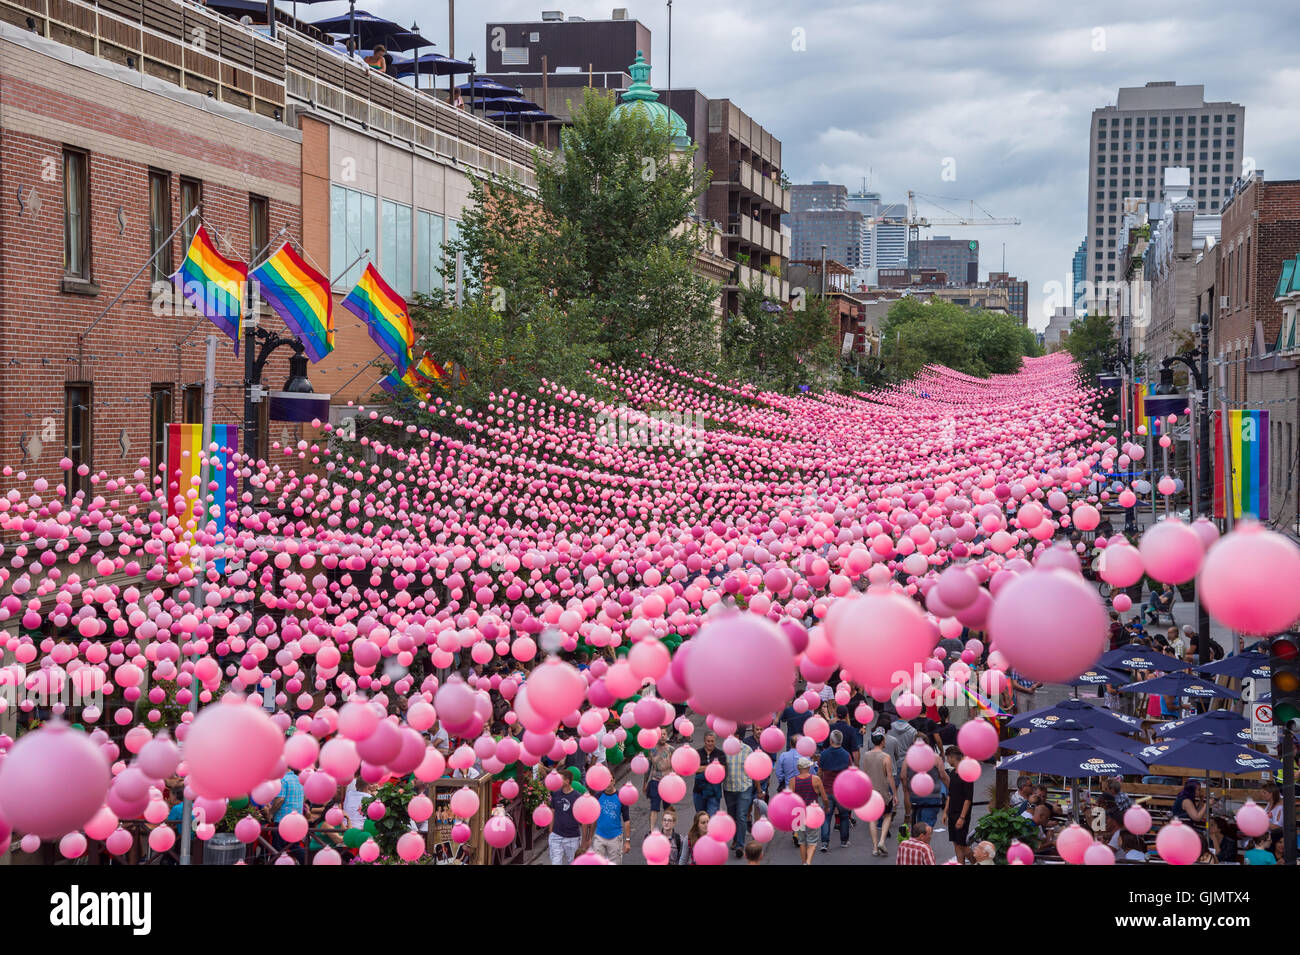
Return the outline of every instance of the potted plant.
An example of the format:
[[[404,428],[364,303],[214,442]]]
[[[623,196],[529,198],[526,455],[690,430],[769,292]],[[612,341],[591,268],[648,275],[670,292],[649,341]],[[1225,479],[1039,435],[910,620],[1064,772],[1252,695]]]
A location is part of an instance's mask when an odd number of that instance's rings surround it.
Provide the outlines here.
[[[989,841],[996,847],[996,865],[1006,865],[1006,851],[1014,840],[1036,846],[1038,836],[1037,827],[1014,808],[992,809],[976,823],[973,834],[973,841]]]

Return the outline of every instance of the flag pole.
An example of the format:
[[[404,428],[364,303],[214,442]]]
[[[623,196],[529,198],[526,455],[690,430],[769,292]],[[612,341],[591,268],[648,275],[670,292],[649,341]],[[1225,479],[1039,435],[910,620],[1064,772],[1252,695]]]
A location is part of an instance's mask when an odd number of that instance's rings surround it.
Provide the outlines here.
[[[207,338],[205,364],[205,377],[202,430],[200,440],[201,457],[200,464],[200,488],[199,501],[202,507],[202,514],[196,522],[196,530],[201,530],[206,520],[207,514],[209,471],[209,450],[206,443],[212,433],[213,406],[215,387],[215,360],[217,340],[215,335],[209,334]],[[192,801],[188,793],[183,799],[181,838],[179,865],[189,865],[192,834]],[[199,692],[195,674],[191,673],[189,712],[197,713]],[[194,660],[199,658],[195,653]]]

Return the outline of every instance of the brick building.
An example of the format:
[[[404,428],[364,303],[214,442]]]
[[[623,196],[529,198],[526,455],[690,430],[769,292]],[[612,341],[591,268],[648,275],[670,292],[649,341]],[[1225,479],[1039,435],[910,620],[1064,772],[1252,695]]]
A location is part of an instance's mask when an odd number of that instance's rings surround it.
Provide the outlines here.
[[[0,24],[0,172],[5,198],[0,219],[0,446],[4,463],[21,464],[29,476],[61,481],[61,457],[113,475],[134,471],[141,457],[158,463],[166,422],[202,420],[205,336],[218,333],[214,421],[241,422],[243,367],[228,338],[157,290],[184,255],[196,218],[168,243],[162,242],[194,207],[226,253],[244,258],[282,227],[299,234],[300,134],[271,116],[148,76],[132,66],[95,56],[6,22]],[[57,21],[95,8],[74,3],[31,22],[48,34],[71,36]],[[266,383],[278,389],[287,377],[287,355],[281,352],[267,368]],[[200,12],[216,37],[221,29],[241,30]],[[131,280],[159,248],[157,265]],[[73,473],[72,487],[90,489],[89,479]]]

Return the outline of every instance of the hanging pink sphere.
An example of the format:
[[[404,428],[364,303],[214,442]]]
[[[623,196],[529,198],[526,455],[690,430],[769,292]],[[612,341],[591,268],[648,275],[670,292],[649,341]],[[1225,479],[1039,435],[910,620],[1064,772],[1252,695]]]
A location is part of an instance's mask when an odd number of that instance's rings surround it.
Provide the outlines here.
[[[936,754],[932,747],[918,742],[910,746],[905,756],[906,765],[915,773],[927,773],[936,763]]]
[[[579,708],[586,696],[587,684],[577,669],[569,664],[554,660],[549,660],[534,669],[528,679],[528,704],[541,716],[556,722]]]
[[[473,816],[478,810],[480,803],[479,795],[473,790],[467,787],[463,787],[451,795],[450,806],[454,815],[461,819],[467,819]]]
[[[59,843],[60,854],[67,859],[76,859],[85,853],[87,846],[86,836],[79,832],[72,832],[63,836]]]
[[[56,721],[18,739],[0,764],[0,813],[12,828],[48,840],[56,839],[85,825],[104,803],[111,779],[109,764],[100,750],[87,735]]]
[[[592,824],[600,817],[600,802],[588,792],[578,797],[574,804],[573,812],[576,820],[584,825]]]
[[[798,795],[791,791],[783,790],[772,797],[769,803],[768,818],[777,829],[788,833],[793,830],[797,819],[801,819],[805,808],[803,801]]]
[[[851,810],[865,805],[872,795],[872,785],[869,777],[862,770],[853,767],[837,774],[832,785],[832,791],[837,802]]]
[[[261,830],[261,825],[257,819],[251,816],[244,816],[235,823],[234,834],[239,841],[246,844],[252,844],[258,837]]]
[[[1123,817],[1123,824],[1126,830],[1135,835],[1143,835],[1150,831],[1153,823],[1150,814],[1144,807],[1135,805],[1126,810]]]
[[[1108,621],[1106,610],[1097,592],[1078,576],[1067,571],[1035,569],[1022,574],[1000,591],[989,617],[989,633],[997,647],[1013,667],[1029,679],[1044,682],[1068,682],[1094,665],[1104,650]],[[1054,625],[1045,629],[1042,623],[1051,619]]]
[[[277,826],[277,831],[281,838],[290,843],[297,843],[306,837],[308,826],[307,819],[300,813],[292,812],[281,818]]]
[[[1121,539],[1118,543],[1108,543],[1101,553],[1099,560],[1099,576],[1114,587],[1127,587],[1141,580],[1144,572],[1141,553],[1136,548]]]
[[[1200,537],[1190,526],[1175,519],[1167,519],[1159,522],[1145,532],[1139,544],[1139,549],[1146,571],[1153,579],[1166,583],[1178,584],[1190,581],[1196,574],[1205,555]]]
[[[686,784],[682,777],[674,773],[668,773],[660,780],[658,789],[660,797],[666,805],[673,805],[681,801],[686,793]]]
[[[708,835],[706,835],[697,840],[693,852],[693,857],[697,865],[724,865],[727,858],[728,852],[727,844],[719,841]]]
[[[662,832],[653,831],[646,836],[641,845],[642,853],[648,864],[653,865],[667,865],[671,852],[671,844],[669,840]]]
[[[1160,829],[1156,838],[1156,851],[1164,861],[1172,865],[1190,865],[1196,863],[1201,853],[1201,840],[1193,828],[1175,819]]]
[[[969,783],[974,783],[981,777],[981,767],[978,761],[969,757],[965,757],[958,763],[957,772],[960,778]]]
[[[1093,844],[1094,839],[1091,833],[1076,823],[1072,823],[1059,834],[1056,841],[1056,845],[1061,858],[1068,863],[1077,865],[1083,863],[1083,856],[1088,847]]]
[[[709,819],[707,831],[709,836],[723,843],[731,842],[736,832],[736,821],[722,809]]]
[[[1249,798],[1236,812],[1235,819],[1237,826],[1244,835],[1253,838],[1261,836],[1268,832],[1270,827],[1269,812]]]
[[[1082,859],[1083,865],[1114,865],[1116,861],[1114,851],[1104,843],[1094,841],[1083,853]]]
[[[1132,607],[1132,600],[1127,593],[1119,592],[1114,595],[1111,602],[1113,607],[1117,612],[1122,613],[1128,612]]]
[[[185,758],[189,768],[188,781],[198,793],[214,798],[243,796],[273,775],[283,751],[284,739],[280,730],[262,709],[242,703],[218,703],[204,708],[189,726],[185,741]]]
[[[1007,857],[1008,863],[1018,863],[1026,865],[1031,865],[1034,860],[1034,853],[1028,846],[1022,843],[1017,840],[1013,840],[1007,850]]]
[[[372,839],[368,839],[361,847],[358,852],[358,857],[364,862],[370,863],[375,861],[379,857],[380,851],[378,844]]]
[[[399,857],[408,862],[413,862],[421,857],[425,850],[425,836],[417,832],[408,832],[398,838],[396,846]]]
[[[164,853],[171,849],[176,840],[176,832],[169,827],[161,826],[151,831],[148,838],[149,847],[155,852]]]
[[[928,656],[936,641],[929,622],[916,603],[897,594],[888,593],[841,599],[826,618],[827,633],[842,663],[852,672],[855,682],[864,687],[890,687],[897,672],[911,674],[914,666]]]
[[[1254,523],[1245,523],[1216,542],[1206,556],[1197,579],[1197,591],[1203,604],[1211,615],[1230,629],[1257,636],[1271,635],[1288,629],[1300,616],[1300,549],[1284,536]]]
[[[793,693],[795,658],[790,642],[775,624],[752,613],[743,613],[710,619],[690,642],[690,652],[685,663],[685,682],[689,688],[695,709],[741,723],[751,722],[767,714],[780,711]]]
[[[775,833],[775,828],[768,819],[764,818],[755,822],[751,829],[751,835],[754,840],[762,844],[766,844],[771,841]]]
[[[548,805],[543,804],[536,807],[532,814],[533,823],[540,828],[544,828],[550,825],[553,818],[553,812]]]
[[[915,719],[920,713],[923,707],[921,698],[910,692],[903,692],[895,702],[895,708],[901,718],[905,720]]]
[[[910,789],[915,796],[923,798],[932,794],[935,788],[935,783],[934,778],[927,773],[922,773],[912,777],[910,783]]]
[[[108,836],[105,842],[106,849],[113,855],[123,855],[134,845],[134,836],[125,829],[119,828]]]

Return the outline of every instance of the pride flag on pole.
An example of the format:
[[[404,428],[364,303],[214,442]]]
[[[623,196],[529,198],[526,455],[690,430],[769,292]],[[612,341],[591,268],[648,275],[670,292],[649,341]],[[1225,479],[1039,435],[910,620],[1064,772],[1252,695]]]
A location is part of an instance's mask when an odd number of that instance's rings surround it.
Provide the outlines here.
[[[1134,386],[1133,416],[1133,431],[1142,426],[1146,426],[1149,434],[1151,431],[1151,423],[1145,411],[1145,399],[1149,393],[1150,385],[1146,383],[1136,382]]]
[[[228,508],[236,492],[236,480],[232,471],[231,458],[238,450],[239,431],[236,426],[214,424],[208,440],[203,440],[201,424],[185,424],[173,423],[168,425],[165,476],[167,517],[175,516],[179,522],[177,537],[182,541],[205,526],[216,535],[219,544],[224,541]],[[205,509],[199,498],[205,497],[205,489],[200,488],[202,463],[204,454],[209,454],[209,482],[216,485],[208,506],[218,508],[215,516],[209,513],[200,525],[200,514]],[[225,558],[219,558],[213,563],[219,573],[224,573]],[[214,453],[207,450],[213,443],[219,447]]]
[[[316,363],[333,350],[335,345],[331,295],[329,280],[310,265],[286,242],[281,248],[253,271],[248,278],[258,282],[260,293],[304,346],[305,353],[311,362]]]
[[[1214,445],[1215,482],[1214,487],[1214,513],[1217,518],[1226,518],[1226,500],[1231,497],[1234,518],[1240,518],[1243,514],[1252,515],[1261,520],[1269,520],[1269,412],[1265,410],[1239,410],[1228,410],[1228,434],[1226,446],[1231,457],[1230,496],[1225,485],[1225,448],[1223,410],[1214,411],[1215,438]]]
[[[382,278],[372,264],[368,264],[361,278],[341,304],[355,315],[367,326],[370,336],[397,368],[399,375],[404,374],[411,365],[411,353],[415,340],[414,330],[404,301]]]
[[[244,263],[226,258],[217,250],[204,226],[199,224],[180,267],[171,277],[187,301],[224,333],[234,341],[237,355],[242,331],[242,318],[244,287],[247,277],[247,267]]]

